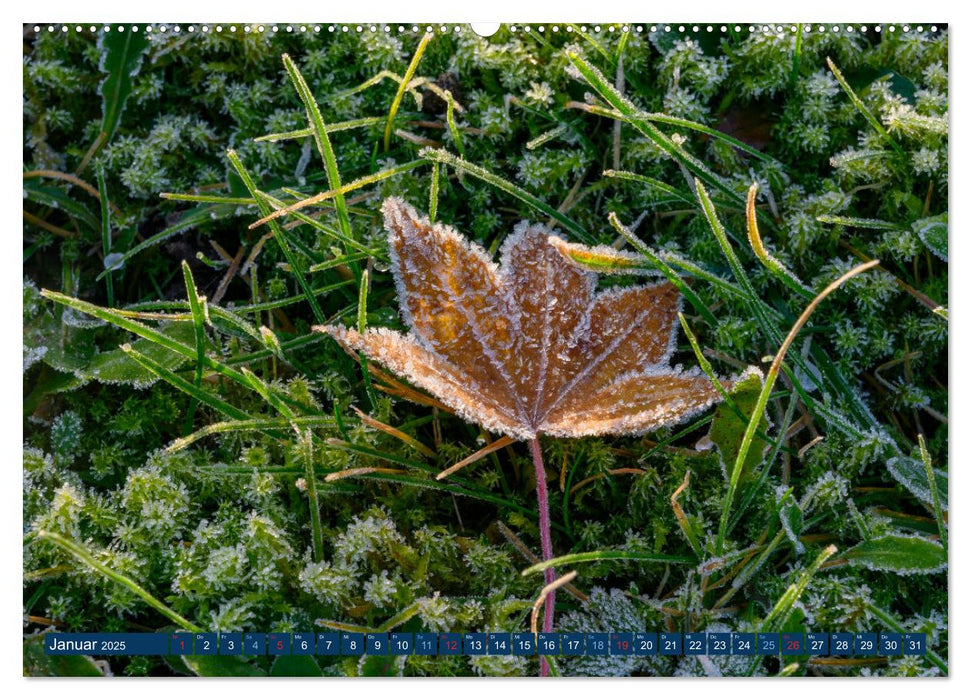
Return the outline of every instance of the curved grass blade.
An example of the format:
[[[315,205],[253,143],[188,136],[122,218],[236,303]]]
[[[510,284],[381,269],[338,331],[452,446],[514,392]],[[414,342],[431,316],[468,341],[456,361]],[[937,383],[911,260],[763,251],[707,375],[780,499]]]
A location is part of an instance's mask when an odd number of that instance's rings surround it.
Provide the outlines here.
[[[200,440],[211,435],[232,432],[258,431],[262,432],[269,429],[286,428],[292,425],[313,427],[320,426],[334,426],[334,419],[329,416],[296,416],[292,419],[284,418],[254,418],[242,420],[225,421],[209,424],[187,436],[177,439],[164,449],[170,453],[179,451]]]
[[[766,250],[763,244],[759,233],[755,202],[759,183],[753,183],[749,190],[747,198],[746,211],[748,238],[753,251],[766,268],[791,289],[804,298],[810,300],[813,296],[812,291],[807,287],[786,267]]]
[[[907,156],[903,149],[890,135],[873,114],[856,94],[847,82],[841,72],[828,56],[825,61],[835,77],[854,105],[875,130],[890,146],[901,157],[906,159]]]
[[[341,188],[341,179],[335,155],[329,139],[325,123],[316,101],[305,80],[297,67],[288,54],[283,54],[283,63],[291,79],[304,106],[320,153],[324,162],[329,188],[335,192],[334,200],[340,228],[343,235],[349,239],[353,238],[345,200]]]
[[[114,267],[119,268],[123,266],[134,256],[172,236],[203,223],[210,222],[220,205],[214,205],[205,207],[200,207],[186,213],[179,222],[148,238],[126,251],[116,263]],[[110,271],[104,270],[97,276],[96,281],[100,281]]]
[[[202,628],[187,620],[160,601],[132,579],[115,571],[101,562],[85,547],[59,534],[44,530],[38,530],[35,535],[40,539],[47,541],[66,551],[81,562],[110,580],[129,589],[154,609],[179,626],[183,629],[194,632],[203,632]]]
[[[589,552],[570,554],[553,558],[529,567],[521,572],[522,576],[539,573],[549,568],[595,561],[633,561],[668,564],[674,564],[697,565],[698,560],[692,557],[658,554],[651,552],[641,552],[626,550],[600,550]]]
[[[879,261],[872,261],[853,268],[828,286],[816,296],[799,317],[782,344],[767,374],[754,410],[746,428],[729,480],[729,484],[724,498],[715,547],[715,555],[722,555],[733,498],[756,431],[762,419],[768,399],[777,377],[783,360],[791,344],[817,306],[831,293],[841,286],[848,279],[877,265]]]
[[[418,64],[428,44],[433,36],[430,32],[423,35],[400,83],[392,102],[387,119],[384,134],[384,150],[389,151],[391,134],[393,129],[394,119],[402,100],[408,85],[411,81],[417,69]]]

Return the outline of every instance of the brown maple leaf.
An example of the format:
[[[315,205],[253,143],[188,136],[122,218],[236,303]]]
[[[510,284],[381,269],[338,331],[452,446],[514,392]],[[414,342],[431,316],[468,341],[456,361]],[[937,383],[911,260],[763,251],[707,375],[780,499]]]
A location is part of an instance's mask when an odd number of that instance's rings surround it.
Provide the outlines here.
[[[364,333],[338,326],[316,327],[352,349],[357,350],[434,395],[466,420],[517,439],[533,440],[540,434],[565,437],[642,433],[671,425],[705,409],[721,397],[711,381],[696,368],[686,371],[668,364],[675,347],[676,321],[682,300],[671,283],[595,292],[595,275],[572,264],[557,250],[562,241],[543,225],[520,223],[503,244],[498,267],[484,251],[448,226],[432,223],[399,198],[388,198],[382,206],[402,314],[411,331],[407,336],[386,328],[369,329]]]

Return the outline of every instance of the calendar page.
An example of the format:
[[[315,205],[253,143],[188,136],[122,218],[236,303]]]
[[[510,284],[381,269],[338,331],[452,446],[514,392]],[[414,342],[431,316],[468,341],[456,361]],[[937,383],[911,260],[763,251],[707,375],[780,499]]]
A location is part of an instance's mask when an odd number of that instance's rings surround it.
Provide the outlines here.
[[[948,374],[949,32],[946,23],[569,22],[482,23],[24,23],[23,28],[23,676],[246,677],[539,677],[554,685],[566,677],[948,677]]]

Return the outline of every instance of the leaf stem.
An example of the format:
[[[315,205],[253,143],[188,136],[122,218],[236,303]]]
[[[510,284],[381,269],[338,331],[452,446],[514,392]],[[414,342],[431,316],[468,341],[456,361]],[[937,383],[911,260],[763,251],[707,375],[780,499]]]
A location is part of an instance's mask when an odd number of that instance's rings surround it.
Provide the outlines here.
[[[542,557],[544,561],[551,560],[553,556],[550,527],[549,504],[545,470],[542,458],[541,448],[538,436],[529,441],[530,450],[535,469],[536,486],[539,515],[539,525]],[[555,597],[555,588],[547,593],[544,608],[544,617],[542,631],[546,633],[552,632]],[[544,581],[548,585],[554,582],[555,576],[554,568],[547,568],[544,572]],[[550,670],[547,660],[542,657],[540,665],[540,676],[549,676]]]

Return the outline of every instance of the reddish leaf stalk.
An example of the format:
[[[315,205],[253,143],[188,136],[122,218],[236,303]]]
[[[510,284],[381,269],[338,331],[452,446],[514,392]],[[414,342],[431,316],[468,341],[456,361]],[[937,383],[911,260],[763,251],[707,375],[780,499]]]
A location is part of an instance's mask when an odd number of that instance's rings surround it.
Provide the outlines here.
[[[529,441],[530,450],[535,469],[536,486],[539,514],[539,525],[542,559],[546,561],[553,558],[549,509],[549,502],[546,479],[539,438],[537,437]],[[543,632],[552,632],[555,597],[555,589],[547,595],[544,607]],[[553,568],[549,568],[544,571],[545,584],[552,583],[555,579],[555,572]],[[549,666],[545,658],[541,657],[540,676],[549,676]]]

